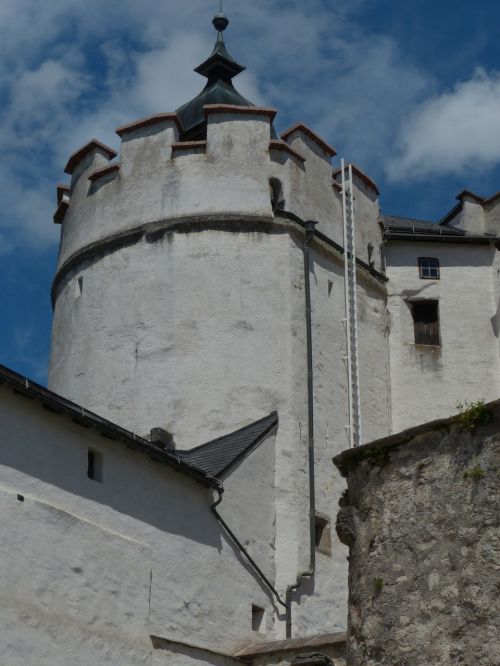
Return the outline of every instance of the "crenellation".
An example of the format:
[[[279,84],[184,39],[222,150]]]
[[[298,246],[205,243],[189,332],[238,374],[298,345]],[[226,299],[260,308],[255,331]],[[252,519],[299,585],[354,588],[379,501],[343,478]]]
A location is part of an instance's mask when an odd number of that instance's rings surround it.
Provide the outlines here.
[[[97,169],[88,175],[88,180],[90,180],[93,184],[97,181],[107,176],[113,177],[117,176],[120,169],[120,163],[113,163],[106,166]]]
[[[71,155],[63,171],[72,176],[71,183],[71,191],[80,177],[83,173],[92,168],[97,168],[106,164],[117,156],[116,151],[96,139],[92,139]]]
[[[177,127],[178,131],[182,131],[182,125],[177,114],[169,112],[170,113],[162,113],[151,115],[146,117],[121,126],[115,130],[116,134],[122,138],[124,137],[127,139],[138,130],[148,127],[155,128],[152,132],[161,131],[166,123],[171,122]],[[158,129],[158,124],[161,127]]]

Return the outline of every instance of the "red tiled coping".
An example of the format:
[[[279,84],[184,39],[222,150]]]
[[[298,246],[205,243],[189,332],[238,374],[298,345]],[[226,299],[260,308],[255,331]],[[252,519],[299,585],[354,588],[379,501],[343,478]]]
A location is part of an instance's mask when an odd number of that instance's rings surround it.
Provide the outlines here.
[[[158,113],[121,126],[114,131],[121,137],[127,132],[156,124],[167,120],[171,120],[175,122],[179,130],[182,130],[182,128],[180,120],[176,113]]]
[[[269,144],[269,150],[279,150],[287,153],[300,160],[302,163],[305,162],[305,158],[297,151],[284,141],[276,140],[271,140]]]
[[[248,115],[258,115],[267,116],[273,121],[277,113],[277,109],[270,107],[243,106],[220,104],[210,104],[204,106],[204,112],[206,116],[212,113],[222,113]]]
[[[76,166],[88,153],[97,148],[105,152],[108,159],[112,159],[117,156],[116,151],[94,138],[87,143],[71,155],[64,170],[67,174],[71,175],[73,172]]]
[[[308,136],[312,140],[316,143],[327,153],[332,157],[337,154],[336,150],[328,144],[312,130],[309,127],[302,123],[297,123],[291,127],[281,134],[281,138],[286,141],[291,134],[297,131],[302,132]]]
[[[69,207],[69,201],[68,197],[63,197],[60,201],[56,210],[53,216],[53,221],[57,224],[61,224]]]
[[[96,181],[103,176],[114,173],[119,171],[120,167],[120,163],[115,163],[106,165],[95,170],[87,177],[92,182]]]
[[[60,203],[64,195],[69,195],[70,189],[69,185],[63,184],[59,184],[56,186],[57,192],[57,204],[61,204]]]
[[[206,150],[207,142],[205,139],[200,141],[173,142],[172,147],[172,151],[178,151],[191,149],[202,149]]]
[[[375,182],[355,165],[353,164],[346,164],[345,168],[347,169],[350,165],[353,171],[366,185],[374,190],[377,195],[381,194]],[[337,176],[341,174],[341,167],[332,173],[333,178],[336,179]]]

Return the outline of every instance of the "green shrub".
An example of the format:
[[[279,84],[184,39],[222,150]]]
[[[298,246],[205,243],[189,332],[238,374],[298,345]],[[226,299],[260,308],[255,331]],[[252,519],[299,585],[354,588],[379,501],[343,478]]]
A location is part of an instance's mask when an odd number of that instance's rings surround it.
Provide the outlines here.
[[[473,430],[478,426],[486,424],[491,420],[492,416],[483,399],[471,402],[465,401],[464,403],[460,402],[456,405],[458,412],[458,422],[465,430]]]

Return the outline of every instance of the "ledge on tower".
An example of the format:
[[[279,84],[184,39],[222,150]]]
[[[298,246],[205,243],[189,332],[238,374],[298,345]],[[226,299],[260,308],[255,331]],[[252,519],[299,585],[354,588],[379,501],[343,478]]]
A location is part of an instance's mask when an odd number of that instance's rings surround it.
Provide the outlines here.
[[[118,162],[112,164],[106,165],[95,170],[89,174],[88,179],[93,183],[100,178],[112,174],[117,174],[120,169],[120,165]]]
[[[102,153],[110,160],[117,156],[117,152],[96,139],[92,139],[87,143],[71,155],[65,167],[64,172],[70,175],[72,175],[75,168],[85,156],[93,151],[98,151]]]
[[[278,140],[271,140],[269,144],[269,151],[274,151],[272,150],[284,152],[300,161],[302,163],[306,162],[306,158],[302,155],[290,145],[284,141]]]
[[[67,211],[69,207],[70,201],[68,194],[62,194],[61,198],[58,202],[57,208],[53,216],[53,222],[56,224],[61,224],[63,221]]]
[[[376,195],[380,195],[380,192],[375,182],[371,178],[355,165],[353,163],[344,165],[346,170],[350,165],[352,168],[353,174],[359,178],[368,188],[374,191]],[[339,183],[339,176],[341,176],[342,171],[341,167],[332,172],[334,182]]]
[[[302,123],[297,123],[281,134],[281,139],[287,142],[292,135],[297,134],[299,137],[301,134],[305,135],[322,149],[330,158],[337,154],[336,150],[327,143],[312,130],[309,127]]]
[[[147,127],[167,121],[172,121],[176,124],[179,131],[182,131],[181,121],[176,113],[158,113],[118,127],[115,131],[118,136],[122,137],[126,133]]]
[[[273,121],[277,113],[277,108],[272,107],[243,106],[228,104],[208,104],[203,107],[205,116],[215,113],[239,114],[244,115],[256,115],[267,116]]]
[[[59,205],[64,195],[69,196],[70,190],[70,186],[65,184],[59,184],[56,186],[57,196],[57,204]]]

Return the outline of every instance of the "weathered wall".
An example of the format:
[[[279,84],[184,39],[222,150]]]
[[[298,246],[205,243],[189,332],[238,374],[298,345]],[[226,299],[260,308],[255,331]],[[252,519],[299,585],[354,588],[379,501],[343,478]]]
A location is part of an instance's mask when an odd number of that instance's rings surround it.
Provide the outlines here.
[[[431,666],[454,664],[496,666],[500,663],[500,613],[498,587],[498,573],[500,566],[500,495],[498,482],[500,467],[500,402],[489,405],[493,417],[491,422],[472,431],[464,430],[455,420],[438,421],[342,454],[334,460],[348,478],[348,506],[340,509],[338,527],[341,538],[350,543],[348,661],[353,666]]]
[[[388,279],[388,305],[390,316],[390,341],[391,395],[393,430],[397,431],[431,419],[450,415],[456,411],[456,403],[480,399],[491,400],[497,398],[500,392],[496,320],[498,289],[492,281],[492,265],[496,249],[488,245],[465,245],[461,244],[397,242],[390,241],[385,248]],[[415,345],[413,322],[409,302],[420,299],[438,299],[441,346]],[[419,279],[418,257],[438,257],[440,264],[440,280]]]
[[[320,229],[341,241],[340,203],[332,188],[329,153],[304,134],[290,137],[290,143],[305,159],[270,146],[269,116],[254,114],[211,113],[208,118],[207,144],[189,150],[173,145],[178,135],[173,119],[123,134],[119,172],[90,184],[88,176],[104,156],[88,157],[73,175],[70,206],[64,220],[55,303],[49,388],[143,436],[153,427],[163,427],[172,432],[178,448],[189,448],[234,429],[277,409],[281,424],[276,441],[274,562],[269,567],[282,594],[309,565],[309,497],[307,451],[307,371],[303,250],[304,232],[296,222],[272,216],[269,178],[281,180],[286,209],[304,218],[318,220]],[[346,379],[342,258],[315,240],[312,261],[313,340],[316,420],[315,426],[318,511],[332,518],[343,485],[331,475],[330,457],[346,446]],[[363,386],[368,439],[388,433],[385,288],[366,273],[360,285]],[[294,631],[305,634],[346,627],[346,552],[339,546],[329,557],[320,553],[315,585],[305,584],[295,596]],[[375,224],[377,205],[372,199],[362,211],[367,224]],[[118,241],[116,237],[146,224],[145,236]],[[64,261],[94,243],[93,255],[77,258],[68,269]],[[335,611],[327,621],[323,608],[333,599]],[[279,636],[285,629],[282,616],[274,629]]]
[[[333,523],[339,498],[344,490],[344,482],[331,466],[331,457],[341,452],[348,444],[346,426],[348,422],[347,409],[347,376],[344,358],[346,351],[346,339],[343,321],[344,311],[344,279],[342,263],[316,246],[311,250],[311,279],[313,367],[314,391],[316,510]],[[364,441],[388,434],[388,374],[386,351],[387,319],[384,285],[358,270],[359,329],[361,402],[363,411]],[[316,574],[313,582],[305,581],[293,597],[294,636],[306,636],[312,633],[334,631],[345,629],[346,608],[347,552],[344,546],[332,537],[332,547],[330,555],[316,550]],[[302,508],[301,569],[306,571],[309,565],[308,531],[308,497],[304,492]],[[295,291],[297,320],[304,308],[303,289]],[[307,445],[307,419],[302,424],[303,451]],[[296,357],[296,364],[305,364],[305,346]]]
[[[1,593],[2,656],[13,660],[4,663],[66,664],[70,663],[150,664],[153,655],[150,634],[180,642],[190,642],[202,649],[230,653],[256,639],[251,623],[252,603],[266,609],[270,620],[264,631],[272,638],[274,600],[230,542],[211,512],[212,492],[179,472],[156,462],[71,421],[68,417],[45,410],[40,403],[15,394],[5,385],[0,388],[0,421],[3,425],[0,446],[0,499],[2,525],[0,566],[4,583]],[[220,511],[256,559],[262,558],[265,571],[273,577],[274,439],[272,435],[239,465],[234,481],[229,478]],[[89,447],[103,455],[103,482],[99,483],[87,478],[87,452]],[[250,508],[244,513],[238,510],[243,502]],[[175,657],[165,663],[179,664]]]

